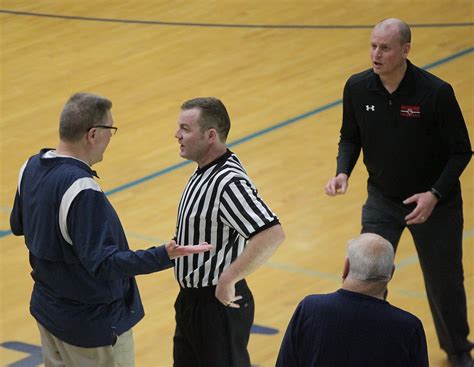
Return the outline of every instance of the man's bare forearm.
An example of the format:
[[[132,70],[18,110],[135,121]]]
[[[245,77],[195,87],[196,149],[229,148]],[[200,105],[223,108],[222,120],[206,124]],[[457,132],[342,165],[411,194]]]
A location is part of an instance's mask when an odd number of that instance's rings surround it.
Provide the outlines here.
[[[278,224],[262,231],[251,238],[248,242],[244,251],[220,276],[219,282],[223,281],[230,283],[235,283],[252,273],[269,259],[286,237],[280,224]]]

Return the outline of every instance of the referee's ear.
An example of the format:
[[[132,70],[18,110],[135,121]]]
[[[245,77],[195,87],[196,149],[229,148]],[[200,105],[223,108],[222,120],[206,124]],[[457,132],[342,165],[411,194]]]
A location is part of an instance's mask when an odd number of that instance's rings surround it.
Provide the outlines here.
[[[217,132],[215,128],[210,128],[208,131],[208,137],[209,143],[214,143],[219,140],[219,137]]]

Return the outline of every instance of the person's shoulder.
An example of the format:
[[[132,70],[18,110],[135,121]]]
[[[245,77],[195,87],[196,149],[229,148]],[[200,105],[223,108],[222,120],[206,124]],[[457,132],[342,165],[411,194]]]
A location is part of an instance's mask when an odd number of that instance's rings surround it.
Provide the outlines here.
[[[348,79],[346,83],[347,86],[353,86],[358,85],[362,83],[365,85],[365,83],[366,83],[374,77],[374,74],[372,69],[368,69],[361,72],[351,75]]]
[[[48,175],[51,179],[64,182],[78,179],[86,177],[92,179],[95,173],[86,163],[77,159],[70,157],[57,156],[51,153],[52,149],[48,148],[44,148],[38,153],[32,156],[27,160],[26,164],[31,167],[32,165],[34,170],[45,171],[49,171]]]
[[[225,161],[219,168],[220,171],[224,171],[224,173],[230,177],[237,179],[239,179],[243,178],[247,180],[249,180],[249,178],[245,169],[239,159],[235,154],[235,153],[230,152],[232,153],[229,155]]]
[[[237,184],[240,182],[245,181],[249,183],[253,186],[250,179],[247,175],[238,158],[232,153],[224,159],[214,167],[210,169],[211,181],[213,185],[217,185],[223,189],[219,190],[222,196],[226,192],[233,190],[233,185]]]
[[[335,292],[334,293],[324,294],[313,294],[305,296],[299,303],[296,309],[295,313],[299,313],[300,317],[312,319],[319,317],[320,313],[334,308],[335,303],[340,305],[341,301],[338,297],[340,296]]]
[[[338,293],[336,292],[332,292],[334,293],[320,294],[314,294],[308,295],[302,299],[301,304],[311,305],[316,304],[321,304],[331,302],[335,299],[339,297]]]
[[[25,163],[29,163],[40,164],[41,159],[44,154],[48,151],[52,149],[50,148],[44,148],[39,151],[39,152],[35,154],[30,156],[26,161]]]
[[[407,311],[397,307],[390,304],[390,309],[389,307],[390,312],[390,317],[398,322],[407,324],[413,326],[419,327],[421,326],[422,328],[422,323],[420,319],[415,315]]]
[[[76,162],[72,160],[64,160],[57,171],[58,174],[71,183],[72,183],[78,180],[90,180],[95,182],[93,178],[93,174],[90,169],[89,169],[84,165],[80,162]]]
[[[428,88],[437,89],[449,87],[449,83],[437,76],[424,69],[410,63],[410,69],[417,83],[421,83]]]
[[[57,183],[65,190],[77,193],[85,191],[89,192],[88,188],[95,192],[103,192],[98,182],[94,179],[95,173],[91,168],[84,163],[73,158],[65,158],[59,160],[54,167],[52,173],[52,177],[55,177]]]

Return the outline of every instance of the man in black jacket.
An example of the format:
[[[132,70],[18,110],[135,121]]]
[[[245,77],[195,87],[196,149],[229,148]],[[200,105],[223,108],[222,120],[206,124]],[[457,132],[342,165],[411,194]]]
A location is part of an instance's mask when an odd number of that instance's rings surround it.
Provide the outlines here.
[[[373,28],[370,51],[372,68],[350,77],[344,89],[343,115],[336,176],[329,181],[325,188],[326,193],[331,196],[345,193],[348,186],[348,179],[362,149],[368,173],[368,198],[362,210],[362,232],[374,232],[389,240],[395,248],[405,227],[409,229],[413,237],[424,276],[428,298],[441,348],[446,351],[453,366],[473,366],[470,352],[472,345],[467,338],[469,331],[465,291],[463,281],[462,250],[463,216],[461,189],[459,178],[472,156],[471,146],[463,117],[451,86],[435,76],[411,64],[407,58],[411,45],[411,32],[407,24],[399,19],[384,19]]]

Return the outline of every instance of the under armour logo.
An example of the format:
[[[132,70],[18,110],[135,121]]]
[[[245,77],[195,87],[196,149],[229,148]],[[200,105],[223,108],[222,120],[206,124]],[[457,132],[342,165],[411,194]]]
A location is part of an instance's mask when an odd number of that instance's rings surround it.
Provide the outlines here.
[[[375,111],[375,106],[373,105],[366,105],[366,111]]]

